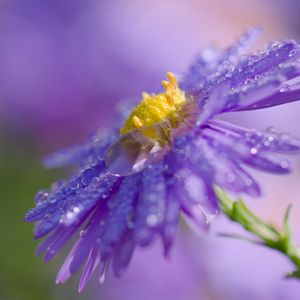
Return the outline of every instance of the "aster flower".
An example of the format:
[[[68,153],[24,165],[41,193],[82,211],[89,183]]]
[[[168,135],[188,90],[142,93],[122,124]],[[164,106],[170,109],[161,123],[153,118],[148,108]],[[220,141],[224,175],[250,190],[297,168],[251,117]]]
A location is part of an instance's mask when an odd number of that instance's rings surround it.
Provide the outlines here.
[[[227,112],[259,109],[294,101],[300,99],[300,47],[295,41],[289,40],[272,43],[263,51],[254,55],[242,56],[257,35],[258,29],[251,29],[239,38],[235,44],[224,51],[214,48],[204,49],[178,83],[174,74],[168,72],[168,81],[163,81],[164,91],[157,94],[143,94],[143,99],[128,115],[122,125],[106,133],[102,132],[95,134],[87,143],[62,150],[46,159],[46,167],[76,165],[76,170],[69,179],[56,182],[50,189],[39,192],[35,199],[37,205],[26,214],[25,221],[36,222],[35,239],[47,236],[37,249],[38,254],[44,253],[46,262],[54,258],[75,233],[78,237],[55,280],[62,284],[84,265],[78,289],[83,289],[97,267],[102,281],[110,263],[115,276],[120,276],[127,267],[136,246],[147,247],[157,235],[162,239],[165,255],[169,253],[175,237],[180,215],[185,215],[189,221],[202,229],[207,228],[209,220],[218,212],[217,198],[214,188],[214,184],[227,191],[256,197],[261,194],[259,185],[243,167],[247,166],[275,174],[284,174],[292,171],[292,162],[283,156],[300,150],[300,141],[286,134],[280,134],[271,129],[262,132],[243,128],[214,118],[219,114]]]

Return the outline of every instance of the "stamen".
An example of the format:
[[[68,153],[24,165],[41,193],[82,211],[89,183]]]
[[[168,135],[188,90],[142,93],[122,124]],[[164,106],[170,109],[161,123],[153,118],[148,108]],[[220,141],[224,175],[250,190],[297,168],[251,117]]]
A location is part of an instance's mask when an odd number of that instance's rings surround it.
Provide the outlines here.
[[[169,93],[166,93],[166,99],[169,106],[173,107],[174,105],[174,101],[172,97]]]
[[[143,99],[151,97],[148,93],[144,92],[142,94]]]
[[[132,120],[133,120],[134,125],[136,128],[140,128],[143,127],[143,123],[141,121],[137,116],[133,116]]]
[[[172,85],[177,87],[178,85],[177,80],[175,76],[172,72],[167,72],[167,76],[169,80]]]
[[[162,82],[163,87],[167,90],[170,90],[171,88],[171,86],[169,82],[164,80]]]
[[[120,130],[120,134],[122,135],[126,134],[135,129],[141,128],[141,127],[145,128],[142,133],[151,139],[156,141],[160,139],[158,135],[152,127],[157,123],[161,124],[165,122],[169,119],[173,127],[170,129],[174,129],[180,125],[182,117],[180,116],[182,111],[186,110],[187,99],[184,92],[179,87],[174,74],[168,71],[167,76],[167,79],[162,81],[162,85],[164,88],[163,92],[157,94],[151,93],[153,94],[143,93],[143,97],[141,101],[134,109],[127,120],[125,121],[124,125]],[[165,142],[168,142],[166,138]]]

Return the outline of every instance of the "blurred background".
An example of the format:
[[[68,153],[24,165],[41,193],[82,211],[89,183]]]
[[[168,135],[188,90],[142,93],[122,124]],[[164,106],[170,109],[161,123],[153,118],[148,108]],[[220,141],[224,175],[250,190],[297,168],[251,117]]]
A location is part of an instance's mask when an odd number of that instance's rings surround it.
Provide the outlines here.
[[[279,254],[243,242],[217,237],[217,232],[242,232],[239,228],[221,217],[216,218],[209,233],[196,233],[182,224],[170,261],[165,261],[159,244],[135,253],[128,271],[122,279],[116,279],[110,276],[102,286],[93,280],[81,295],[77,294],[78,275],[63,286],[56,286],[53,281],[63,258],[63,254],[47,266],[33,254],[37,243],[32,240],[32,224],[23,223],[23,215],[33,204],[33,198],[37,190],[47,187],[53,180],[66,175],[61,171],[45,171],[40,162],[45,153],[81,141],[98,128],[110,126],[115,120],[117,103],[121,100],[138,99],[142,91],[151,91],[157,88],[168,70],[178,73],[183,72],[196,53],[202,48],[210,44],[222,47],[230,45],[248,26],[259,25],[264,28],[264,34],[253,49],[259,48],[271,40],[283,38],[300,39],[299,0],[126,0],[0,0],[0,197],[1,201],[0,220],[0,300],[27,300],[94,299],[117,300],[121,299],[230,300],[251,299],[262,300],[299,299],[299,282],[283,280],[283,274],[291,270],[291,265]],[[284,177],[255,174],[264,185],[264,198],[247,201],[253,209],[266,219],[279,225],[288,203],[293,203],[292,220],[296,238],[300,245],[300,162],[298,158],[297,172]],[[225,115],[226,119],[241,125],[262,129],[272,126],[300,137],[299,115],[300,103],[291,104],[262,111]]]

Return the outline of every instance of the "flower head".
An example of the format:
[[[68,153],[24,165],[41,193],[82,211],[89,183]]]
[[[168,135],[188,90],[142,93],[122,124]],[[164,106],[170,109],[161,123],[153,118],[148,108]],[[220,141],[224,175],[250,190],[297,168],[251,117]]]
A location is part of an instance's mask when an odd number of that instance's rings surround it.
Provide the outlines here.
[[[203,51],[178,83],[174,75],[168,72],[168,81],[163,82],[165,91],[157,94],[143,94],[143,99],[132,111],[122,126],[107,133],[100,132],[91,138],[87,143],[60,151],[44,161],[49,168],[73,164],[78,168],[69,179],[56,182],[49,190],[39,192],[36,197],[36,207],[30,210],[25,217],[26,221],[36,222],[35,238],[48,237],[39,245],[37,253],[45,253],[45,262],[54,258],[75,233],[79,236],[57,276],[57,283],[63,283],[85,263],[79,285],[79,290],[83,289],[97,267],[102,281],[110,263],[116,276],[120,276],[127,267],[136,246],[147,247],[157,235],[161,237],[166,256],[172,246],[181,213],[200,228],[206,228],[210,219],[219,210],[213,186],[217,185],[230,192],[247,194],[254,197],[260,195],[260,186],[242,166],[246,166],[272,173],[283,174],[291,171],[292,163],[282,155],[300,151],[300,142],[286,134],[279,134],[272,130],[261,132],[243,128],[214,118],[219,114],[231,111],[259,109],[298,100],[300,96],[300,46],[291,40],[272,43],[266,50],[254,55],[242,56],[257,34],[257,29],[251,29],[238,39],[234,45],[224,51],[212,48]]]

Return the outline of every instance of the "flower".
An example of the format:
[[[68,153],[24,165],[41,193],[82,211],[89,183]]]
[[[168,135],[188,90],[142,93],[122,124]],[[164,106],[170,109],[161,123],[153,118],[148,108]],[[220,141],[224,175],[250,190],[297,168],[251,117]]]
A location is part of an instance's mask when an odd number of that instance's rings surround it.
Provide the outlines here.
[[[85,144],[62,150],[46,159],[45,164],[50,167],[77,165],[77,169],[68,180],[58,181],[48,190],[39,192],[35,199],[37,205],[26,214],[25,221],[36,222],[35,238],[47,237],[38,247],[37,254],[45,253],[45,262],[54,258],[75,233],[79,232],[79,236],[57,276],[56,283],[63,283],[85,263],[79,285],[79,292],[83,289],[97,267],[102,281],[111,262],[114,274],[119,277],[127,267],[136,246],[147,247],[157,235],[162,239],[165,255],[168,255],[175,237],[180,214],[186,215],[188,220],[204,230],[219,208],[213,186],[216,185],[230,192],[247,194],[255,197],[260,195],[260,186],[245,169],[243,165],[275,174],[284,174],[292,171],[292,162],[283,156],[300,150],[300,141],[286,134],[276,133],[271,127],[264,132],[244,128],[213,118],[220,113],[264,108],[298,100],[300,96],[300,47],[295,41],[289,40],[271,43],[266,50],[254,55],[242,56],[258,33],[258,29],[249,29],[235,44],[224,51],[212,47],[202,51],[178,85],[176,78],[172,73],[168,73],[168,81],[162,82],[166,91],[155,94],[143,94],[143,99],[131,112],[123,124],[108,132],[98,132]]]

